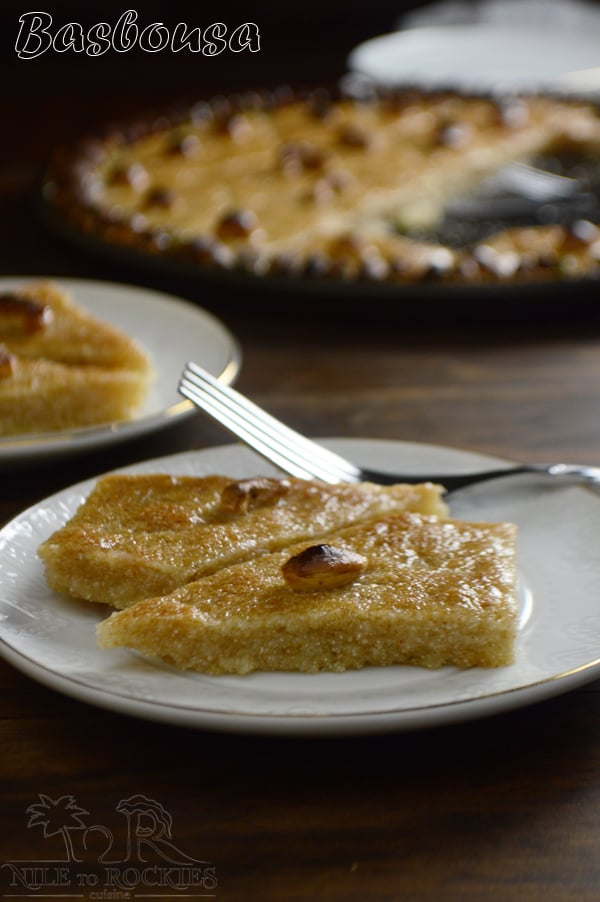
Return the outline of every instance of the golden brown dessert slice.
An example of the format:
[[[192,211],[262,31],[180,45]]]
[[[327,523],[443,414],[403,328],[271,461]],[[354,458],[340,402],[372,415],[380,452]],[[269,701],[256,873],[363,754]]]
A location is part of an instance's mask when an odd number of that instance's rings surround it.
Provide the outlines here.
[[[69,366],[48,360],[23,358],[0,349],[0,435],[21,435],[69,429],[122,420],[132,417],[144,398],[147,386],[146,378],[140,371],[92,366]]]
[[[136,341],[111,324],[99,320],[77,305],[67,292],[51,282],[40,282],[0,294],[0,340],[11,351],[22,357],[47,359],[71,365],[91,365],[129,369],[146,373],[150,367],[147,356]]]
[[[129,419],[134,416],[144,400],[152,373],[150,360],[137,342],[110,324],[102,322],[81,309],[57,286],[46,282],[29,285],[0,295],[0,436],[37,433],[82,427]]]
[[[115,474],[100,479],[84,503],[66,525],[50,537],[39,549],[49,585],[54,589],[84,599],[109,603],[120,609],[147,597],[167,594],[182,585],[225,566],[308,539],[312,539],[372,517],[407,510],[436,514],[448,512],[441,498],[442,488],[431,484],[382,486],[367,483],[331,485],[297,479],[275,479],[259,478],[236,481],[224,476],[189,477],[160,474],[138,475]]]
[[[373,520],[329,536],[326,544],[307,547],[305,543],[225,569],[190,584],[165,597],[146,600],[113,615],[97,627],[100,647],[124,646],[181,668],[216,674],[282,670],[312,672],[401,664],[437,668],[444,665],[494,667],[512,663],[517,621],[515,590],[515,527],[509,524],[473,523],[406,513]]]

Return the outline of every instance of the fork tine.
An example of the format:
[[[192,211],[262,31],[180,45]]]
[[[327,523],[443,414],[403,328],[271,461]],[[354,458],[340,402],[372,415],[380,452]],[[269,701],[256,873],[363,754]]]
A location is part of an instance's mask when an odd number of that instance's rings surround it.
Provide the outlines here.
[[[180,389],[183,394],[195,403],[240,439],[285,471],[302,478],[322,478],[328,481],[338,481],[330,473],[322,474],[315,472],[316,468],[307,469],[300,459],[286,452],[282,452],[275,448],[246,422],[229,409],[201,389],[183,381]]]
[[[202,389],[195,387],[184,380],[182,384],[182,392],[206,412],[217,420],[239,438],[251,446],[268,459],[280,466],[284,470],[302,478],[318,478],[331,482],[339,481],[340,477],[328,470],[322,471],[315,465],[307,465],[306,457],[274,445],[267,435],[263,434],[250,423],[238,415],[235,410],[228,408],[220,399],[212,397]]]
[[[226,387],[196,364],[189,362],[184,370],[178,390],[216,419],[233,433],[283,469],[303,478],[317,478],[327,482],[356,481],[361,477],[358,469],[337,455],[290,429],[230,387]]]
[[[234,390],[224,387],[211,376],[196,366],[185,371],[184,378],[196,389],[203,393],[202,406],[211,406],[210,413],[239,436],[242,429],[244,441],[253,441],[255,447],[271,459],[275,452],[286,466],[293,462],[295,472],[330,481],[358,479],[358,471],[341,458],[306,439],[281,424]],[[184,390],[189,390],[189,386],[184,384]]]
[[[230,387],[225,386],[196,364],[188,363],[185,373],[186,378],[196,386],[205,390],[216,400],[220,400],[226,408],[242,418],[247,426],[258,433],[276,447],[297,457],[306,466],[308,456],[323,472],[327,471],[337,479],[360,479],[359,469],[344,459],[289,428],[260,408],[244,396]],[[312,466],[308,466],[307,471],[312,472]]]

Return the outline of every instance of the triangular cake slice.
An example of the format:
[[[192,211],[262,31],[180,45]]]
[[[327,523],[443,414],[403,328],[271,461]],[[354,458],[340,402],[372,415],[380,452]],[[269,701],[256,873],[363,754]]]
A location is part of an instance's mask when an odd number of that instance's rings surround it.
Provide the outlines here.
[[[137,342],[118,328],[93,316],[77,304],[68,292],[52,282],[39,282],[20,287],[13,291],[0,293],[0,341],[12,352],[21,357],[40,358],[70,365],[90,365],[135,370],[145,373],[151,368],[147,355]]]
[[[102,322],[78,306],[67,294],[54,284],[41,282],[0,294],[0,436],[27,435],[127,420],[134,416],[144,400],[152,374],[152,366],[145,352],[136,341],[109,323]]]
[[[408,513],[385,516],[330,535],[326,543],[298,545],[227,568],[190,584],[165,597],[150,599],[112,615],[97,627],[98,642],[104,648],[123,646],[180,668],[215,674],[243,674],[254,671],[340,671],[365,667],[404,664],[435,668],[450,664],[460,668],[504,666],[513,662],[517,619],[515,588],[515,527],[509,524],[474,523]]]
[[[157,474],[114,474],[102,477],[68,523],[47,539],[39,549],[50,587],[71,596],[123,608],[139,600],[168,593],[181,586],[221,568],[302,541],[320,538],[331,532],[371,518],[405,510],[438,515],[447,514],[441,487],[432,484],[381,486],[368,483],[331,485],[307,480],[258,478],[238,480],[216,475],[198,477]]]

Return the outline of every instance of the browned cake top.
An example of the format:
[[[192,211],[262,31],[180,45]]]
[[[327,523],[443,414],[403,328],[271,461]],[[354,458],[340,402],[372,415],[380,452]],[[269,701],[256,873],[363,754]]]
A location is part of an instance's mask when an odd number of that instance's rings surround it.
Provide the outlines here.
[[[233,480],[217,474],[203,477],[117,474],[101,478],[73,518],[42,545],[39,552],[46,565],[48,579],[54,587],[91,600],[110,602],[120,607],[142,597],[165,592],[232,562],[284,546],[307,537],[318,536],[378,514],[407,509],[442,515],[448,510],[441,498],[441,487],[429,484],[382,487],[367,483],[334,485],[297,479],[264,479]]]
[[[149,360],[134,339],[109,323],[102,322],[78,306],[68,293],[50,281],[30,284],[0,296],[0,340],[11,351],[23,357],[44,359],[74,365],[90,365],[125,368],[144,372],[149,370]]]
[[[402,513],[378,518],[337,533],[326,540],[334,550],[359,554],[366,561],[357,565],[351,581],[341,584],[318,583],[308,592],[286,580],[282,568],[290,558],[306,549],[306,543],[224,570],[181,588],[173,598],[191,606],[190,616],[208,620],[251,620],[277,613],[283,618],[299,615],[308,619],[330,609],[343,623],[348,604],[373,615],[379,610],[425,610],[427,617],[435,618],[440,610],[466,610],[474,617],[496,611],[498,617],[512,617],[515,573],[514,552],[515,528],[508,524],[476,523],[431,517],[412,513]]]
[[[254,669],[339,670],[371,664],[416,663],[433,668],[450,662],[459,666],[498,666],[512,661],[517,612],[515,596],[515,528],[508,524],[469,523],[407,513],[378,518],[330,535],[326,543],[307,547],[305,543],[228,568],[189,584],[166,597],[150,599],[113,615],[97,629],[102,646],[124,645],[183,667],[211,672],[247,672]]]

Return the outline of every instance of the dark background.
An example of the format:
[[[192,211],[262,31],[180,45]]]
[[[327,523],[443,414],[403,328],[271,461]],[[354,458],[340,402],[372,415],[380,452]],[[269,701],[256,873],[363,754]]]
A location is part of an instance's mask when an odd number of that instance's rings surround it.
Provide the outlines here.
[[[19,145],[19,157],[42,158],[56,142],[96,128],[101,123],[173,102],[251,88],[272,87],[284,83],[306,86],[336,81],[344,72],[349,51],[364,40],[394,30],[403,15],[432,4],[409,0],[349,0],[340,3],[323,0],[207,0],[203,2],[134,2],[130,0],[98,2],[34,2],[9,0],[0,7],[0,112],[2,116],[4,140],[0,142],[0,164],[16,163],[14,146]],[[93,59],[70,51],[60,54],[51,49],[35,60],[18,60],[15,50],[20,15],[37,9],[52,15],[54,32],[68,22],[79,22],[85,31],[100,21],[115,25],[120,15],[128,9],[137,11],[139,27],[162,21],[171,31],[179,21],[203,29],[215,22],[223,22],[230,31],[243,22],[255,22],[261,33],[261,50],[255,54],[248,51],[236,54],[226,51],[213,58],[183,50],[179,55],[167,50],[152,55],[136,49],[120,54],[112,50]],[[17,130],[21,140],[11,142],[10,134]],[[73,116],[74,98],[77,114]]]
[[[3,114],[5,140],[0,143],[0,163],[16,163],[9,134],[14,130],[19,130],[19,154],[30,153],[32,159],[42,157],[56,142],[133,111],[142,111],[182,98],[210,96],[220,92],[274,86],[284,83],[305,86],[334,81],[345,72],[347,53],[362,40],[394,29],[398,17],[420,4],[389,0],[367,4],[362,0],[347,0],[343,3],[321,3],[316,0],[289,3],[270,0],[261,3],[212,1],[203,3],[161,2],[53,3],[20,1],[5,3],[0,11],[0,108]],[[80,22],[86,32],[91,25],[103,21],[113,25],[127,8],[137,10],[139,27],[161,21],[172,30],[179,21],[203,29],[215,22],[224,22],[230,31],[243,22],[255,22],[260,30],[261,46],[259,53],[225,51],[213,58],[183,50],[178,56],[167,50],[152,55],[135,49],[122,54],[112,51],[92,59],[70,51],[60,55],[52,49],[34,60],[19,60],[14,49],[22,13],[42,9],[53,17],[53,32],[68,21]],[[78,114],[74,119],[72,98],[78,98]]]
[[[46,272],[51,261],[55,260],[53,268],[80,274],[82,262],[79,255],[55,257],[60,245],[49,246],[51,236],[40,233],[36,258],[27,249],[32,228],[40,229],[35,208],[39,203],[39,178],[57,145],[72,143],[84,135],[101,133],[106,125],[171,109],[174,103],[206,99],[218,94],[290,84],[297,87],[333,84],[346,72],[348,53],[361,42],[396,29],[400,20],[409,13],[432,4],[407,0],[348,0],[333,3],[326,0],[208,0],[191,4],[177,0],[136,3],[131,0],[57,3],[44,0],[10,0],[0,7],[0,118],[3,138],[0,142],[0,185],[7,205],[0,224],[0,275]],[[95,58],[71,50],[60,54],[52,48],[35,60],[19,59],[15,49],[22,14],[40,10],[52,16],[52,34],[69,22],[80,23],[84,31],[102,21],[113,27],[127,9],[136,10],[139,29],[160,21],[172,32],[179,21],[203,31],[215,22],[223,22],[230,33],[243,22],[255,22],[260,32],[261,50],[236,53],[226,50],[214,57],[183,50],[177,55],[167,48],[153,55],[137,48],[121,54],[113,50]],[[32,201],[28,208],[22,202],[27,195]],[[20,241],[7,241],[19,232]],[[128,277],[127,271],[112,276]]]

